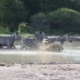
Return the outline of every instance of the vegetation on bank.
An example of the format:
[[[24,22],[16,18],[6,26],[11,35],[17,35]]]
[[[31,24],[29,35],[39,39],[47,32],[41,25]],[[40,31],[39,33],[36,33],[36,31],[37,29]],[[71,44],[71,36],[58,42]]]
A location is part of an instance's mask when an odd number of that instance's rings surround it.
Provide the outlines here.
[[[65,33],[78,34],[80,34],[80,7],[79,9],[80,5],[80,0],[1,0],[0,3],[0,34],[3,33],[7,34],[12,33],[12,32],[17,31],[21,34],[25,33],[25,34],[27,33],[32,34],[37,30],[41,31],[45,31],[48,34],[55,34],[57,35]]]

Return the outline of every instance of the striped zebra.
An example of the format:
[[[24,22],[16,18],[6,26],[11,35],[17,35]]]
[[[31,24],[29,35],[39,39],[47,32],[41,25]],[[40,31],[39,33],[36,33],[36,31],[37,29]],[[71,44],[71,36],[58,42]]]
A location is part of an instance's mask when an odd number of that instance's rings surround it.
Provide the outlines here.
[[[38,49],[36,42],[37,40],[33,38],[34,39],[28,38],[22,38],[21,41],[21,49]]]
[[[21,41],[21,49],[39,49],[39,46],[42,42],[44,38],[48,38],[44,32],[41,33],[41,34],[37,31],[36,33],[35,31],[34,38],[29,39],[31,38],[22,38]]]
[[[38,39],[40,35],[40,31],[35,31],[34,36],[35,39]]]
[[[71,40],[70,34],[66,33],[68,34],[64,34],[59,37],[57,41],[61,42],[62,45],[65,41],[73,42]]]
[[[36,40],[37,38],[40,34],[40,32],[39,31],[35,31],[35,33],[33,37],[31,38],[22,38],[21,41],[21,49],[28,49],[26,50],[30,49],[34,49],[32,48],[37,49],[37,45],[36,42],[37,44]]]
[[[80,38],[79,37],[75,37],[71,36],[70,37],[71,42],[76,41],[80,41]]]
[[[14,43],[15,40],[21,39],[21,38],[18,33],[19,32],[16,32],[11,35],[9,36],[0,36],[0,48],[4,48],[2,47],[7,46],[7,48],[13,48],[11,47],[15,48]]]
[[[38,38],[37,37],[38,43],[42,43],[44,39],[48,39],[48,37],[43,31]]]
[[[49,38],[44,41],[46,43],[50,43],[48,44],[55,42],[56,41],[61,42],[62,45],[65,41],[67,41],[71,42],[71,39],[69,34],[65,34],[63,35],[62,35],[58,37]]]

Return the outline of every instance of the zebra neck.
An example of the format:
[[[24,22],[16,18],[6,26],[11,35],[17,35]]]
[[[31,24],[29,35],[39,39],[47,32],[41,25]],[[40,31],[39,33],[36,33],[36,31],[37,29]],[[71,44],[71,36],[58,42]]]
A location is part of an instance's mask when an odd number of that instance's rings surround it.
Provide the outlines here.
[[[13,41],[15,41],[15,36],[10,36],[10,39]]]

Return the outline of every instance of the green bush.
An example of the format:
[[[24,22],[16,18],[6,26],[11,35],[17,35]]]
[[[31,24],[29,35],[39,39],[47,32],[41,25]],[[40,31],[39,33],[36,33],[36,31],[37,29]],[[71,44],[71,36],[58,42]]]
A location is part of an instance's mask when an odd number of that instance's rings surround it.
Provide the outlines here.
[[[9,28],[5,28],[0,25],[0,33],[10,33]]]
[[[31,27],[35,30],[43,31],[48,32],[49,32],[49,25],[47,24],[46,15],[43,13],[39,13],[34,15],[31,17]]]
[[[28,24],[28,23],[23,22],[19,24],[18,29],[19,34],[20,33],[25,33],[33,31],[32,30]]]
[[[60,31],[64,33],[69,32],[75,32],[76,34],[76,32],[80,33],[80,13],[74,10],[66,8],[62,8],[60,9],[59,9],[53,12],[48,13],[46,19],[47,17],[48,23],[49,21],[50,29],[56,30],[55,29],[58,31]]]

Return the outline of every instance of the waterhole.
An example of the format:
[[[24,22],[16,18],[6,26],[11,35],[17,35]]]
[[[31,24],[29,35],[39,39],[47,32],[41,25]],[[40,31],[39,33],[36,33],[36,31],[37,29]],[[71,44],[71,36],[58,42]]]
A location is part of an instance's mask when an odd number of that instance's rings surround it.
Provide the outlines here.
[[[60,52],[48,51],[44,51],[38,50],[36,51],[32,50],[30,51],[26,50],[22,50],[20,49],[20,45],[16,45],[16,48],[18,48],[13,50],[5,49],[0,49],[0,63],[31,63],[29,62],[34,63],[39,63],[44,62],[42,63],[56,62],[64,63],[67,62],[65,63],[72,62],[80,62],[80,42],[76,42],[68,43],[70,42],[65,42],[63,45],[64,50]]]

